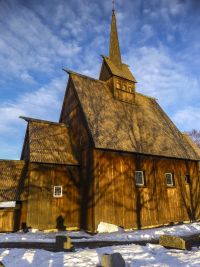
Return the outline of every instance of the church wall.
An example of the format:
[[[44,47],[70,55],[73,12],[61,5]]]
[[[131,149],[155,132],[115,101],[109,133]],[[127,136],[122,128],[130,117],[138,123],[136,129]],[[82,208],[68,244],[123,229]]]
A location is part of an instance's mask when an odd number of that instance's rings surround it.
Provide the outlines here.
[[[102,65],[100,75],[99,80],[105,81],[109,80],[112,76],[112,75],[109,71],[107,65],[106,67],[105,63],[106,65],[105,60]]]
[[[94,231],[94,225],[93,202],[93,187],[92,164],[92,149],[93,145],[85,119],[84,114],[78,101],[73,86],[72,82],[69,81],[60,119],[60,122],[65,123],[69,125],[74,149],[78,158],[81,168],[80,177],[81,189],[80,198],[81,196],[80,207],[81,212],[80,216],[80,220],[81,228],[90,231]]]
[[[197,162],[182,160],[132,154],[112,152],[99,150],[94,150],[94,191],[95,189],[94,200],[95,230],[101,221],[115,224],[123,227],[127,229],[132,228],[138,228],[166,224],[183,221],[188,221],[191,219],[198,219],[200,216],[199,212],[200,182],[198,171]],[[145,181],[145,186],[136,186],[135,181],[135,170],[144,171]],[[171,187],[166,184],[165,172],[170,172],[174,174],[174,179],[175,185]],[[185,181],[185,174],[190,175],[191,184],[187,184]]]
[[[63,106],[61,115],[60,120],[61,123],[65,123],[70,126],[72,140],[75,146],[78,150],[79,153],[83,148],[90,146],[91,140],[88,131],[86,122],[81,108],[74,91],[72,82],[69,82],[64,103]]]
[[[29,125],[28,123],[25,136],[24,141],[24,142],[21,155],[21,160],[29,161],[30,159],[30,151],[29,136]]]
[[[2,160],[0,163],[0,203],[5,205],[0,208],[0,232],[9,232],[16,231],[21,229],[22,223],[26,218],[26,210],[28,187],[28,165],[25,161],[11,160]],[[10,206],[11,202],[14,205]]]
[[[65,227],[68,228],[74,227],[78,229],[80,225],[79,219],[80,215],[79,190],[79,168],[75,166],[68,166],[56,165],[31,163],[29,175],[29,191],[27,211],[27,226],[43,230],[44,229],[52,229]],[[54,186],[62,186],[62,197],[54,197],[53,194]]]

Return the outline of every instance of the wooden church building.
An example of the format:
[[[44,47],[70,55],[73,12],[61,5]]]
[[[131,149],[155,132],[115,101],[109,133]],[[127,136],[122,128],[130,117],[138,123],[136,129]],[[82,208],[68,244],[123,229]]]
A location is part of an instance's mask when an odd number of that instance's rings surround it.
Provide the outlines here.
[[[0,231],[15,231],[26,226],[39,229],[83,229],[95,232],[100,222],[112,223],[127,229],[148,227],[180,222],[198,220],[200,216],[200,152],[198,148],[186,134],[181,133],[161,108],[155,99],[136,92],[136,80],[126,64],[122,62],[117,31],[115,12],[113,10],[111,27],[109,56],[103,56],[99,79],[88,77],[68,70],[69,78],[60,116],[59,123],[30,118],[22,117],[27,123],[27,128],[24,143],[20,160],[0,160]]]

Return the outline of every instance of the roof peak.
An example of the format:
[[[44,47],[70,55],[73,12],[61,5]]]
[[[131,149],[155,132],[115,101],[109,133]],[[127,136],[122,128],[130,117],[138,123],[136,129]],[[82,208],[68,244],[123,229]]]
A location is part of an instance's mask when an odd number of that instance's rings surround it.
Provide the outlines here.
[[[33,118],[22,116],[20,116],[18,117],[28,122],[36,122],[50,124],[60,126],[67,126],[63,123],[56,122],[45,120],[44,120]]]
[[[119,67],[121,67],[122,62],[121,59],[121,55],[119,43],[117,28],[115,12],[114,6],[113,4],[112,17],[111,25],[110,40],[110,45],[109,56],[113,63]],[[114,1],[113,2],[114,4]]]

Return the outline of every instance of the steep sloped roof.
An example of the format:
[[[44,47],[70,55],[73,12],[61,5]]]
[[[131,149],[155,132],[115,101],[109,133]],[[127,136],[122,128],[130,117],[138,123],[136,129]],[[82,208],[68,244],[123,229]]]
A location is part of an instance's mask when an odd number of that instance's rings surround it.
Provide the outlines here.
[[[113,76],[114,75],[115,75],[131,81],[136,82],[135,78],[134,77],[128,67],[128,65],[124,64],[123,63],[119,66],[113,63],[111,59],[107,57],[103,56],[103,58],[109,69]]]
[[[30,118],[22,117],[24,119],[29,122],[28,132],[27,136],[29,145],[29,151],[30,155],[29,160],[32,162],[53,163],[58,164],[77,165],[78,163],[73,150],[72,146],[68,127],[64,124],[60,123],[56,123],[48,121],[39,120]]]
[[[112,94],[106,83],[101,81],[77,74],[71,72],[70,76],[73,82],[75,90],[83,109],[96,148],[109,149],[122,151],[133,152],[155,155],[196,160],[200,158],[189,142],[185,139],[180,131],[176,127],[164,112],[158,104],[155,99],[143,95],[138,93],[135,94],[135,104],[130,104],[114,99]]]
[[[194,150],[197,154],[200,160],[200,149],[197,145],[192,139],[185,131],[184,133],[182,133],[184,137],[187,141],[193,148]]]
[[[21,200],[22,197],[21,194],[25,180],[26,170],[26,165],[24,161],[10,160],[0,160],[0,201],[12,201]]]

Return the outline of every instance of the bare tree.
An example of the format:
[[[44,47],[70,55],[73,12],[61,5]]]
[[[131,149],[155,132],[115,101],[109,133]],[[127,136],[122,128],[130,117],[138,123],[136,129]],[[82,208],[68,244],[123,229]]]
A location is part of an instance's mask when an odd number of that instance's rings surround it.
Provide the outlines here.
[[[200,131],[199,131],[195,129],[192,130],[188,132],[189,135],[197,145],[200,149]]]

